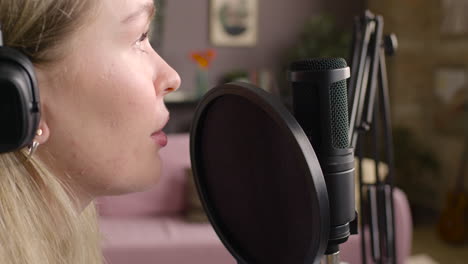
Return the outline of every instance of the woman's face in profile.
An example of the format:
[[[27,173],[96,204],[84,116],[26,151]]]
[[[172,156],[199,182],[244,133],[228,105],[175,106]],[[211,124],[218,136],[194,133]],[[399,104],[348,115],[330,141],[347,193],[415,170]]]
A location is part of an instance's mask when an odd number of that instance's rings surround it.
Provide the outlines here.
[[[169,114],[163,102],[163,97],[180,86],[180,77],[152,48],[146,36],[150,26],[150,17],[153,11],[153,0],[101,0],[98,6],[96,17],[91,19],[78,31],[74,33],[64,46],[67,56],[51,68],[42,68],[38,70],[38,75],[43,111],[41,123],[51,134],[39,149],[39,153],[60,177],[66,173],[64,180],[71,181],[71,185],[84,207],[95,196],[123,193],[142,190],[157,182],[162,167],[158,152],[166,143],[165,135],[159,133],[168,121]]]

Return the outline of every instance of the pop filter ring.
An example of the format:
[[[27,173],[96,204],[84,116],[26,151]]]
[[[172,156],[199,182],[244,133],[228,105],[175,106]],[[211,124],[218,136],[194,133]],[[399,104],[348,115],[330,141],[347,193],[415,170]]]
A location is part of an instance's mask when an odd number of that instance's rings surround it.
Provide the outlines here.
[[[208,189],[202,179],[204,174],[201,158],[203,154],[200,149],[202,144],[199,139],[201,138],[201,130],[204,123],[205,116],[212,103],[224,96],[238,96],[254,104],[260,108],[271,117],[277,125],[289,132],[289,136],[293,137],[297,145],[292,147],[299,147],[310,173],[312,180],[313,186],[311,186],[315,191],[314,202],[318,203],[319,212],[313,212],[318,215],[320,226],[318,229],[318,233],[314,234],[314,241],[319,241],[315,247],[311,244],[303,263],[319,263],[325,252],[328,243],[330,218],[329,213],[329,203],[327,189],[321,168],[315,153],[306,135],[298,123],[292,115],[277,98],[263,90],[250,84],[238,82],[233,82],[216,87],[207,92],[198,105],[193,118],[190,139],[190,151],[193,174],[199,196],[209,220],[218,236],[224,245],[238,262],[244,264],[250,264],[233,244],[223,230],[222,226],[217,218],[217,212],[213,210],[212,204],[206,190]]]

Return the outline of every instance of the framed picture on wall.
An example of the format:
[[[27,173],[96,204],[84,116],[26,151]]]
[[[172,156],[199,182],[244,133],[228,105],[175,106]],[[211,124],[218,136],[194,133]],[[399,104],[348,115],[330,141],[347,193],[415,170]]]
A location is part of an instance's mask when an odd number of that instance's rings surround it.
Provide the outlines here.
[[[218,46],[229,46],[233,47],[244,46],[255,46],[257,42],[258,28],[258,0],[210,0],[210,39],[213,45]]]
[[[447,36],[468,35],[468,0],[441,0],[441,16],[441,33]]]

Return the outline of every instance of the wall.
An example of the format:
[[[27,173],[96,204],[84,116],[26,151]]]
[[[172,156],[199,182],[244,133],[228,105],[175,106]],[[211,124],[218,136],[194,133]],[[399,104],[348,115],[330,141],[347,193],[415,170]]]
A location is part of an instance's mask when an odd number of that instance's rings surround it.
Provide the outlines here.
[[[257,46],[250,48],[236,48],[214,47],[217,51],[218,55],[214,62],[210,71],[210,84],[215,84],[220,75],[228,71],[236,69],[254,69],[265,68],[276,71],[278,61],[284,50],[293,44],[304,23],[310,16],[326,11],[330,11],[337,15],[340,24],[348,26],[353,16],[360,13],[362,9],[362,0],[349,1],[341,0],[326,1],[322,0],[259,0],[259,35]],[[164,59],[179,72],[182,80],[181,92],[190,92],[193,87],[196,66],[188,59],[191,51],[213,47],[209,41],[209,0],[197,0],[193,1],[181,0],[166,0],[165,17],[162,45],[160,52]]]
[[[415,189],[431,191],[429,193],[416,197],[409,191],[410,199],[421,206],[438,210],[444,202],[446,190],[454,188],[455,180],[460,164],[461,154],[463,146],[463,131],[456,133],[443,133],[435,120],[445,110],[435,93],[435,74],[438,68],[445,66],[459,66],[468,68],[468,36],[454,37],[446,37],[440,34],[441,14],[441,1],[435,0],[397,0],[389,1],[369,0],[370,7],[377,12],[384,15],[387,32],[395,32],[399,40],[399,49],[396,57],[388,60],[389,66],[389,77],[393,119],[395,126],[409,128],[411,132],[427,150],[429,154],[434,156],[440,164],[440,171],[435,175],[427,175],[420,173],[413,175],[400,175],[400,177],[417,180],[417,184],[413,184]]]

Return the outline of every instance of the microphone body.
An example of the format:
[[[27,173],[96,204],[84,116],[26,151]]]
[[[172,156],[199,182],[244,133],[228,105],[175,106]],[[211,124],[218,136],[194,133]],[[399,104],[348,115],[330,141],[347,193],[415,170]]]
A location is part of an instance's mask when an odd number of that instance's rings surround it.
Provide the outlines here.
[[[309,59],[293,62],[291,65],[289,75],[292,88],[294,116],[303,129],[310,141],[315,151],[322,169],[327,187],[330,206],[330,224],[329,253],[335,252],[333,245],[337,245],[346,241],[350,234],[350,223],[356,218],[355,207],[354,180],[354,156],[353,149],[349,147],[349,139],[348,135],[349,127],[346,79],[350,77],[350,71],[344,59],[325,58],[321,59]]]

